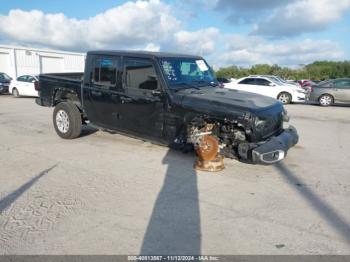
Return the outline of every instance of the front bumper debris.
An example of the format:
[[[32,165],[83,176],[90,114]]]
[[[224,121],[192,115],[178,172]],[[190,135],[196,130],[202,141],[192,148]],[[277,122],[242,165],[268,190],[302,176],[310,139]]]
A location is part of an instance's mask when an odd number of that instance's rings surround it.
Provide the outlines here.
[[[280,161],[285,158],[289,149],[298,143],[299,137],[296,130],[293,126],[291,126],[284,130],[280,135],[272,137],[262,143],[243,143],[239,145],[238,149],[238,153],[240,157],[243,161],[249,162],[255,164],[260,164],[267,165],[276,163]]]

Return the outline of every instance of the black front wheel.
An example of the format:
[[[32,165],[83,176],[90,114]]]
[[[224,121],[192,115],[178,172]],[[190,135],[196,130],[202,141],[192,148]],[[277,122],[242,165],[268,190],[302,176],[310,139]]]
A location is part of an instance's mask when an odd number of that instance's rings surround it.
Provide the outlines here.
[[[53,122],[56,133],[62,138],[67,139],[72,139],[77,138],[81,134],[82,126],[82,121],[81,114],[79,110],[76,105],[70,102],[60,102],[55,108],[53,114]]]
[[[17,98],[20,96],[18,90],[15,88],[13,88],[12,93],[13,96]]]

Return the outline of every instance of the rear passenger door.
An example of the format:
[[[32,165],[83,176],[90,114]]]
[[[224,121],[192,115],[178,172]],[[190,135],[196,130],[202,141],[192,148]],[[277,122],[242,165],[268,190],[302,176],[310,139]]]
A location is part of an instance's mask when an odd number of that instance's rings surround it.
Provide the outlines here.
[[[335,94],[335,100],[336,100],[343,103],[350,103],[350,80],[346,79],[342,79],[340,80],[336,80],[334,85],[335,89],[334,96]]]
[[[29,94],[28,87],[29,89],[29,84],[27,80],[29,76],[25,75],[18,77],[16,81],[17,82],[15,87],[16,87],[20,95],[28,96]]]
[[[123,57],[123,85],[125,92],[123,96],[121,96],[121,114],[123,127],[142,136],[162,138],[163,132],[163,125],[164,121],[163,117],[164,107],[164,96],[158,79],[154,62],[150,59],[145,59],[129,57]]]
[[[85,80],[83,89],[84,103],[84,109],[86,112],[90,121],[96,125],[110,129],[117,129],[120,125],[120,95],[123,91],[121,84],[121,72],[120,68],[121,60],[119,56],[108,56],[100,55],[91,57],[92,61],[86,61],[91,64],[90,72],[84,72],[90,76]]]

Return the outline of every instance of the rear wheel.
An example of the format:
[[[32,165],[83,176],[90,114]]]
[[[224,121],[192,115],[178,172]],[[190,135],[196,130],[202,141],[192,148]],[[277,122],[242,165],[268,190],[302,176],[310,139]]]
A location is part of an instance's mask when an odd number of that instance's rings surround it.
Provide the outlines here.
[[[79,136],[81,132],[82,126],[82,121],[81,114],[79,110],[76,105],[70,102],[60,102],[55,108],[53,114],[53,122],[56,133],[62,138],[67,139],[73,139]]]
[[[12,91],[12,95],[17,98],[20,96],[18,90],[15,88],[13,88]]]
[[[332,96],[328,94],[326,94],[322,95],[319,99],[319,104],[322,106],[329,106],[333,104],[334,100]]]
[[[292,99],[292,98],[291,94],[290,94],[286,92],[283,92],[279,94],[277,98],[278,100],[284,104],[288,104],[291,103]]]

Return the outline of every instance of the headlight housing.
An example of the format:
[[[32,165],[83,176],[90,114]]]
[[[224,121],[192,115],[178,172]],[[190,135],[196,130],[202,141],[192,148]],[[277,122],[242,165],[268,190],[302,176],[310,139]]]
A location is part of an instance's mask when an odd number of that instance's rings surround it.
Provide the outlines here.
[[[267,122],[266,120],[258,117],[255,118],[255,124],[254,122],[256,129],[263,129],[265,126]]]

